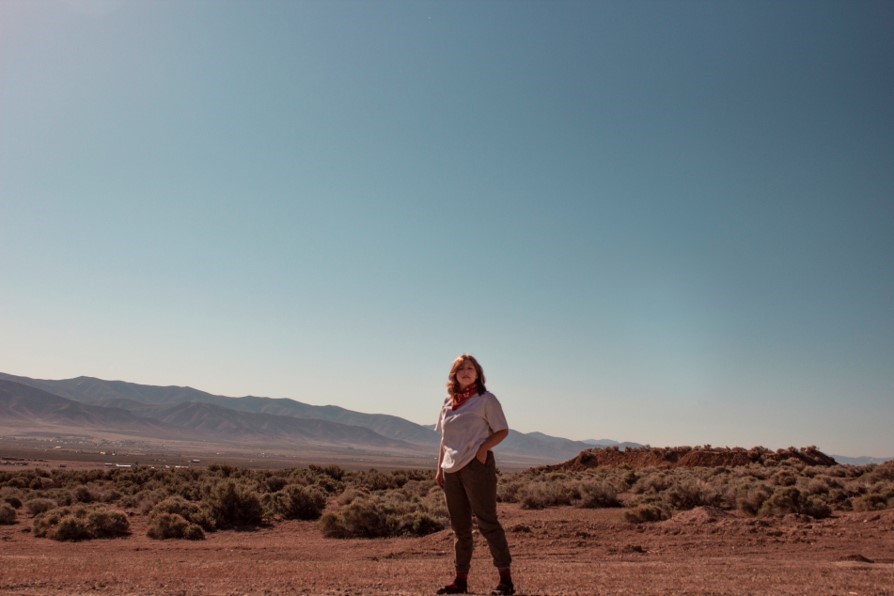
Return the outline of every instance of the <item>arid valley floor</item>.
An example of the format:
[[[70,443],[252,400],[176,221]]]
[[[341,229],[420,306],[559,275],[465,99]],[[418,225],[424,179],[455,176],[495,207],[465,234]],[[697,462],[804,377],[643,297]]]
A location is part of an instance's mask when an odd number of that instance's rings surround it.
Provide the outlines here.
[[[500,509],[514,550],[516,582],[521,594],[891,594],[894,589],[894,511],[839,514],[820,522],[791,515],[766,520],[744,519],[708,509],[696,509],[655,524],[626,523],[618,509],[587,510],[567,508],[527,511],[513,504]],[[35,538],[27,531],[28,521],[0,528],[0,593],[30,595],[88,593],[145,594],[430,594],[451,576],[451,538],[449,530],[419,538],[337,540],[322,537],[315,522],[292,521],[252,532],[217,532],[201,542],[150,540],[135,516],[131,538],[70,543]],[[488,594],[495,578],[483,540],[478,540],[470,584],[475,593]]]
[[[622,508],[587,509],[568,506],[529,510],[516,503],[502,503],[499,510],[513,550],[515,579],[519,594],[804,594],[875,595],[894,594],[894,508],[880,511],[835,511],[823,520],[797,514],[756,517],[706,506],[678,512],[671,519],[650,523],[628,522]],[[211,531],[203,541],[154,540],[147,537],[148,517],[136,508],[127,510],[131,534],[126,538],[63,542],[33,536],[33,517],[22,507],[14,524],[0,526],[0,594],[40,595],[87,594],[239,595],[243,594],[432,594],[452,577],[452,535],[448,529],[420,537],[340,539],[324,537],[318,522],[288,520],[249,531]],[[478,535],[470,583],[473,593],[488,594],[497,582],[484,541]]]

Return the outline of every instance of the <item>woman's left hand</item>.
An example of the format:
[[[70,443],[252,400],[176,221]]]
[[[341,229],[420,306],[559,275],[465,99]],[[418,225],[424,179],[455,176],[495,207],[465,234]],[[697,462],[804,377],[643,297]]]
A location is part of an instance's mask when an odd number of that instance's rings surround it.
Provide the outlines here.
[[[487,460],[488,450],[482,447],[477,450],[476,458],[480,463],[485,464]]]

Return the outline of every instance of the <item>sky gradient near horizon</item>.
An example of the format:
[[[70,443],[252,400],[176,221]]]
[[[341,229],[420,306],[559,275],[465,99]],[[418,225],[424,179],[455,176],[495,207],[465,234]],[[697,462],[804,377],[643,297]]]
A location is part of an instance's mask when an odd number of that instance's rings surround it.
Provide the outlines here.
[[[894,3],[801,1],[402,2],[3,0],[0,17],[0,371],[48,380],[82,375],[159,385],[187,385],[220,395],[285,397],[434,424],[450,363],[462,351],[478,356],[513,428],[576,439],[603,438],[659,445],[808,446],[840,455],[894,457]]]

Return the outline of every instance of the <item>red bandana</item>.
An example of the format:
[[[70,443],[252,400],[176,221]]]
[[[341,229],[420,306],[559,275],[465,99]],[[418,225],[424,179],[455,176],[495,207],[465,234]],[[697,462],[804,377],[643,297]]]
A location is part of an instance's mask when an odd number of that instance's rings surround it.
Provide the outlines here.
[[[460,389],[452,396],[452,410],[455,410],[462,405],[472,397],[478,394],[478,387],[477,382],[472,384],[464,390]]]

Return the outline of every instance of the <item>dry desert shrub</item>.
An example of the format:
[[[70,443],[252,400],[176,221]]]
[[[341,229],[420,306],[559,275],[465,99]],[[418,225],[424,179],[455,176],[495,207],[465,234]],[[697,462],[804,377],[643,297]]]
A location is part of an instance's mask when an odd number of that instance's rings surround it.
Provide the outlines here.
[[[827,495],[831,489],[830,483],[827,479],[820,477],[813,477],[807,482],[806,489],[809,494],[818,496],[823,495]]]
[[[829,458],[813,448],[780,450],[776,452],[758,448],[751,450],[712,450],[711,456],[748,457],[745,465],[657,467],[634,468],[591,465],[602,457],[598,452],[588,452],[564,466],[548,466],[502,477],[498,486],[498,498],[504,502],[519,502],[529,508],[581,505],[588,500],[588,482],[603,482],[617,489],[617,501],[631,511],[629,517],[636,521],[663,519],[674,512],[704,506],[738,510],[748,515],[772,515],[780,513],[799,513],[819,518],[828,516],[832,509],[861,509],[894,507],[888,491],[894,492],[894,481],[888,480],[888,475],[894,475],[894,465],[861,467],[828,465]],[[646,462],[658,457],[663,461],[696,461],[701,455],[691,448],[646,450],[634,455]],[[611,506],[611,500],[592,499],[591,506]],[[877,477],[884,480],[876,486],[868,480]],[[605,457],[622,457],[620,452]]]
[[[397,509],[393,502],[384,501],[381,497],[372,495],[368,497],[356,499],[336,513],[329,513],[323,516],[320,522],[322,531],[325,536],[333,538],[373,538],[390,536],[396,529],[394,520]]]
[[[852,500],[852,509],[855,511],[875,511],[894,508],[894,486],[880,482],[869,489],[867,493]]]
[[[236,477],[239,469],[234,466],[226,464],[211,464],[207,469],[208,474],[221,477],[222,478],[227,478]]]
[[[170,495],[179,495],[189,500],[196,500],[201,498],[202,480],[208,476],[207,471],[186,468],[166,469],[140,468],[110,471],[114,474],[110,488],[132,503],[139,503],[146,500],[146,495],[154,495],[153,502],[148,507]]]
[[[333,538],[374,538],[394,536],[423,536],[444,528],[444,521],[428,510],[420,499],[407,500],[398,493],[391,491],[387,493],[374,494],[364,497],[355,498],[346,506],[335,512],[328,513],[321,518],[320,523],[321,530],[325,536]]]
[[[537,481],[528,484],[521,489],[520,500],[523,509],[539,509],[564,505],[570,505],[581,496],[572,483],[554,480],[552,481]]]
[[[769,515],[794,513],[807,515],[816,518],[824,518],[831,515],[831,508],[815,496],[810,495],[794,486],[777,488],[769,498],[764,502],[759,511],[759,515]]]
[[[30,488],[29,484],[26,480],[23,471],[17,472],[8,472],[0,471],[0,486],[7,487],[11,489],[21,489]]]
[[[161,513],[152,517],[147,532],[148,537],[161,540],[169,539],[205,540],[205,534],[202,528],[198,525],[190,522],[180,515],[173,513]]]
[[[258,493],[248,486],[231,479],[230,480],[220,481],[210,487],[204,501],[209,505],[211,514],[215,522],[216,527],[223,529],[230,528],[242,528],[259,526],[263,520],[262,516],[263,510]]]
[[[129,535],[130,533],[129,521],[125,513],[120,511],[105,509],[95,509],[88,512],[86,522],[87,528],[89,533],[92,538],[112,538]]]
[[[541,474],[526,472],[500,478],[498,486],[498,499],[502,502],[514,502],[521,503],[524,509],[533,509],[570,505],[583,508],[617,507],[621,505],[619,492],[628,489],[629,484],[636,481],[629,478],[629,470],[593,470],[584,472],[557,473]]]
[[[33,532],[36,537],[45,537],[61,541],[72,541],[122,537],[130,534],[129,522],[126,515],[122,512],[98,507],[81,506],[77,507],[66,507],[53,509],[37,516],[33,523]]]
[[[672,472],[668,471],[658,471],[653,468],[646,468],[630,489],[630,493],[637,494],[658,493],[667,489],[672,484]]]
[[[617,507],[621,506],[617,491],[613,485],[606,481],[591,479],[580,481],[578,487],[579,498],[574,503],[575,506],[583,508],[602,508]]]
[[[749,515],[754,516],[758,515],[763,505],[770,497],[772,493],[771,489],[763,483],[746,484],[736,494],[734,498],[735,508],[740,511]]]
[[[54,538],[60,524],[64,518],[69,517],[77,519],[71,508],[65,507],[58,507],[45,512],[36,516],[33,522],[33,534],[37,537],[47,537]],[[71,528],[66,528],[65,535],[71,534]],[[86,535],[85,529],[82,524],[81,529],[81,534]]]
[[[115,489],[111,488],[103,491],[98,495],[98,502],[107,503],[115,503],[119,502],[122,498],[122,494]]]
[[[11,505],[7,503],[0,503],[0,525],[10,525],[16,522],[17,513],[15,508]]]
[[[54,524],[46,529],[43,535],[51,539],[59,541],[76,541],[87,540],[91,538],[88,530],[85,521],[73,515],[66,515],[56,519]],[[35,531],[36,537],[41,535]]]
[[[20,490],[13,487],[0,486],[0,502],[5,502],[12,506],[13,508],[18,509],[22,507],[21,492]]]
[[[782,487],[793,486],[797,483],[798,477],[795,470],[787,469],[779,469],[772,477],[773,484]]]
[[[29,513],[33,516],[43,513],[58,506],[55,500],[44,498],[35,498],[26,501],[25,506]]]
[[[222,465],[202,468],[156,469],[142,466],[126,469],[68,470],[32,469],[0,472],[0,502],[16,507],[16,498],[30,515],[39,517],[66,505],[72,520],[56,520],[51,531],[72,540],[90,537],[85,516],[73,515],[89,501],[148,514],[161,535],[176,534],[182,523],[174,517],[158,523],[154,519],[168,513],[205,530],[256,527],[266,519],[272,521],[293,517],[315,519],[329,507],[333,517],[319,525],[327,535],[418,535],[443,527],[447,519],[442,491],[434,485],[432,470],[347,471],[337,466],[315,466],[277,470],[254,470]],[[586,507],[624,506],[631,521],[659,520],[683,509],[709,505],[750,515],[800,513],[822,517],[831,509],[871,511],[894,507],[894,463],[862,466],[826,465],[821,453],[807,450],[725,449],[683,448],[647,449],[626,453],[618,450],[585,452],[569,466],[549,466],[498,476],[498,499],[532,508],[569,506]],[[716,461],[724,465],[669,467],[668,462],[691,464]]]
[[[662,521],[671,518],[671,513],[667,507],[662,504],[656,503],[644,503],[628,509],[624,512],[626,520],[634,523],[653,522]]]
[[[352,503],[355,499],[366,498],[371,494],[369,490],[350,487],[344,490],[337,498],[335,502],[337,506],[342,507],[346,506]]]
[[[718,489],[708,482],[691,477],[675,478],[675,479],[662,496],[672,510],[687,510],[702,506],[718,506],[722,504],[722,496]]]
[[[520,493],[523,488],[530,480],[521,474],[504,475],[498,479],[497,492],[497,498],[498,502],[509,503],[516,503],[520,501]]]
[[[262,479],[264,493],[271,494],[280,491],[290,484],[287,478],[281,475],[271,475]]]
[[[266,494],[263,499],[266,510],[272,515],[278,515],[284,519],[315,520],[320,518],[327,502],[325,494],[316,487],[308,487],[297,485],[289,485],[272,494]]]
[[[138,509],[144,514],[148,514],[157,504],[165,499],[169,494],[167,490],[160,488],[143,490],[122,499],[122,503],[127,507],[133,507]]]
[[[295,468],[280,470],[257,470],[247,474],[230,472],[231,476],[238,475],[248,483],[254,483],[257,491],[262,495],[274,494],[291,485],[306,487],[312,487],[327,496],[339,494],[344,490],[345,485],[340,479],[347,473],[338,466],[318,466],[312,465],[306,468]]]
[[[176,495],[167,498],[155,505],[149,515],[149,526],[146,535],[154,539],[177,539],[202,540],[206,537],[204,530],[215,530],[215,521],[207,504],[189,501],[180,496]]]
[[[87,486],[82,484],[76,487],[72,492],[73,501],[80,503],[92,503],[97,501],[97,497]]]
[[[41,469],[29,470],[25,472],[16,473],[13,477],[8,480],[3,480],[3,485],[24,489],[35,490],[39,490],[52,487],[53,482],[46,471]]]
[[[866,474],[867,481],[875,483],[876,482],[894,482],[894,459],[881,464],[867,466],[868,470]]]
[[[300,477],[308,479],[304,483],[314,485],[326,494],[331,496],[341,493],[345,488],[346,484],[343,480],[346,475],[346,471],[337,465],[319,466],[312,465],[307,468],[300,468],[292,471],[292,475],[300,475]],[[295,483],[294,478],[290,482]]]
[[[440,521],[445,527],[449,518],[444,494],[441,487],[433,486],[425,496],[421,500],[422,509],[435,519]]]
[[[311,464],[313,465],[308,466],[307,470],[317,475],[327,476],[335,480],[342,480],[346,473],[344,469],[337,465],[331,465],[321,466]]]
[[[23,505],[21,499],[16,496],[10,495],[4,498],[3,501],[15,509],[20,509]]]
[[[429,494],[434,485],[432,481],[432,476],[430,475],[424,479],[416,479],[408,480],[399,490],[400,493],[404,495],[409,499],[417,497],[419,498],[423,498]]]
[[[364,488],[370,491],[383,491],[402,488],[411,481],[426,481],[430,486],[433,480],[433,473],[426,470],[398,470],[388,473],[384,473],[374,469],[364,471],[357,471],[346,474],[343,478],[344,484],[360,488]]]
[[[212,531],[216,529],[216,523],[209,506],[203,502],[197,502],[189,501],[179,496],[171,496],[156,504],[149,513],[150,519],[166,514],[180,517],[189,523],[197,525],[204,530]]]

